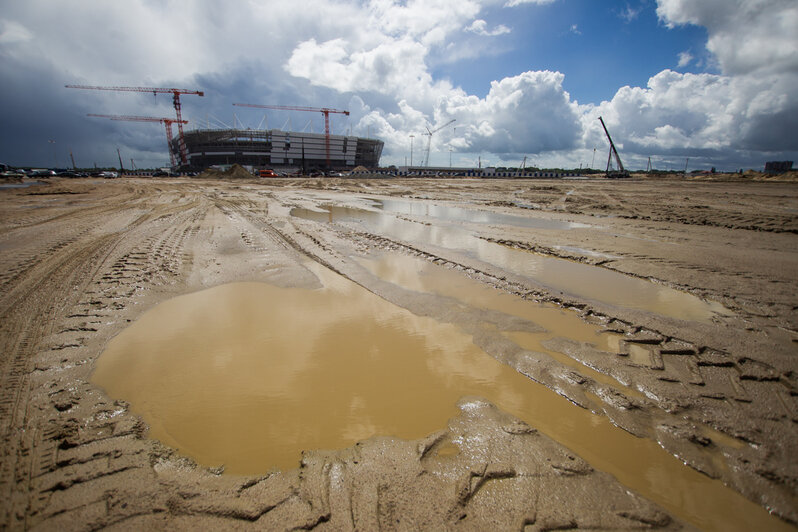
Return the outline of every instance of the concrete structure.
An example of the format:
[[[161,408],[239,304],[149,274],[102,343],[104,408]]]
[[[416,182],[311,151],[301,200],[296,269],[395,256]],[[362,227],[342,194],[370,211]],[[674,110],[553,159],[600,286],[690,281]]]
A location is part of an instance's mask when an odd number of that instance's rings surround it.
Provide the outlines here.
[[[185,132],[184,137],[188,154],[189,168],[201,169],[216,165],[237,164],[259,168],[327,169],[325,134],[293,132],[279,130],[223,129],[213,130],[205,129]],[[378,166],[384,144],[381,140],[339,135],[330,135],[330,168],[342,170],[362,166],[373,168]],[[176,140],[171,144],[174,150],[178,149]]]

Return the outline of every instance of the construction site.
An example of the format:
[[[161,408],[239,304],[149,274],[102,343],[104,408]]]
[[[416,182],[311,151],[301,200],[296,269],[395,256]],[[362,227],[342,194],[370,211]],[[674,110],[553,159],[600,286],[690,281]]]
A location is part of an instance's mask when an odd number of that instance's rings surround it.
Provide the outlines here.
[[[420,136],[427,139],[418,165],[413,164],[413,134],[411,137],[410,164],[391,171],[380,170],[380,159],[384,146],[382,140],[343,135],[331,134],[330,115],[349,115],[349,111],[329,108],[241,103],[232,103],[236,107],[253,109],[321,113],[324,119],[324,134],[265,129],[210,128],[185,131],[183,126],[189,122],[182,117],[181,95],[205,96],[203,91],[187,89],[136,87],[108,87],[84,85],[65,85],[74,89],[162,94],[171,94],[176,118],[102,114],[90,113],[90,117],[133,122],[156,122],[164,125],[171,170],[186,172],[198,172],[208,168],[227,168],[237,164],[255,173],[262,170],[279,168],[283,174],[304,175],[313,171],[350,170],[361,167],[372,171],[370,175],[415,176],[442,176],[544,178],[572,177],[577,174],[524,169],[525,157],[520,169],[509,171],[478,167],[430,167],[429,162],[433,135],[451,126],[456,120],[452,119],[435,128],[426,127]],[[603,119],[598,117],[609,143],[609,154],[606,170],[606,178],[629,177]],[[174,137],[172,127],[176,123],[178,132]],[[121,153],[118,158],[122,167]]]
[[[197,176],[25,178],[0,189],[0,530],[197,529],[310,530],[795,530],[798,525],[798,304],[798,180],[790,161],[774,161],[769,174],[630,175],[601,117],[610,152],[602,179],[572,179],[575,173],[524,168],[451,168],[429,165],[433,136],[454,121],[428,127],[408,164],[380,174],[381,140],[333,134],[329,119],[348,110],[245,104],[240,107],[322,114],[325,133],[236,128],[186,130],[180,96],[203,96],[200,90],[75,86],[80,89],[170,94],[175,117],[97,114],[91,118],[162,124],[173,169],[202,169]],[[351,168],[354,180],[310,171]]]
[[[156,122],[164,125],[171,169],[182,172],[203,170],[210,167],[229,167],[235,164],[257,170],[276,167],[292,173],[319,170],[346,170],[361,166],[369,168],[378,168],[384,143],[380,140],[331,134],[330,114],[349,115],[349,111],[328,108],[234,103],[237,107],[291,111],[321,113],[324,119],[324,134],[319,134],[268,129],[197,129],[184,131],[184,125],[189,123],[182,116],[181,95],[204,96],[204,92],[190,89],[135,87],[110,87],[83,85],[66,85],[67,88],[90,90],[161,94],[171,94],[176,118],[101,114],[91,113],[87,116],[118,121],[143,122]],[[173,135],[172,124],[177,124],[177,136]]]
[[[0,191],[0,351],[0,528],[88,530],[103,528],[405,529],[610,529],[793,530],[795,525],[796,431],[797,252],[795,182],[671,179],[663,196],[663,180],[463,179],[251,179],[53,179]]]

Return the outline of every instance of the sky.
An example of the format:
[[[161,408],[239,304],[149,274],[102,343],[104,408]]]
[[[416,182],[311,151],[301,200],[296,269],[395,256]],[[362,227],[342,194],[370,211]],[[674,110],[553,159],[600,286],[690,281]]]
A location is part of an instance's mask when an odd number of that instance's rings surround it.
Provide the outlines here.
[[[174,117],[171,96],[64,88],[66,84],[179,88],[204,91],[204,97],[182,96],[187,129],[241,127],[323,132],[322,114],[238,108],[233,103],[321,107],[348,110],[351,115],[331,114],[332,132],[383,139],[382,166],[420,161],[429,142],[431,166],[534,166],[552,168],[606,167],[609,145],[597,117],[603,117],[626,167],[645,170],[649,159],[655,169],[762,169],[767,160],[798,160],[798,4],[793,0],[311,0],[298,3],[270,0],[149,0],[56,2],[52,0],[0,0],[0,162],[18,166],[71,167],[70,152],[79,167],[118,166],[118,155],[142,168],[169,165],[163,125],[87,117],[87,113]]]

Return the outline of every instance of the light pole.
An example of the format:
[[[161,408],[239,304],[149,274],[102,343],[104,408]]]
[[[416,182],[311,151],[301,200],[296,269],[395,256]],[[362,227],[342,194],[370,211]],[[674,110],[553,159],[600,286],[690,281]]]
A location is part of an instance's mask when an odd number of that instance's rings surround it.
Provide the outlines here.
[[[55,145],[56,141],[51,139],[47,141],[49,142],[48,143],[52,144],[53,150],[53,158],[54,164],[53,168],[55,168],[58,166],[57,164],[56,149]]]
[[[413,164],[413,143],[414,135],[412,134],[409,135],[411,143],[410,161],[410,165],[412,168]]]

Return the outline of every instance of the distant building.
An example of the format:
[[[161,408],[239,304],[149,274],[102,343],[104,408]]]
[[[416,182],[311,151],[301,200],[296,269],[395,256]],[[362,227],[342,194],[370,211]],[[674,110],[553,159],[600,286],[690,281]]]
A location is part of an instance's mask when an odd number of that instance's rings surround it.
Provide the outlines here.
[[[769,162],[766,162],[764,172],[772,174],[778,174],[787,172],[792,171],[793,161],[773,161]]]
[[[327,148],[325,134],[320,134],[275,130],[209,129],[185,131],[184,137],[188,155],[189,166],[194,169],[201,169],[216,165],[230,165],[235,163],[256,168],[289,168],[310,170],[327,168]],[[329,166],[334,169],[351,169],[361,165],[370,168],[378,167],[384,143],[380,140],[340,135],[329,135]],[[178,153],[177,138],[172,147]]]

